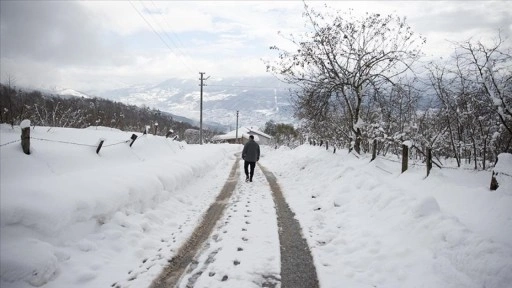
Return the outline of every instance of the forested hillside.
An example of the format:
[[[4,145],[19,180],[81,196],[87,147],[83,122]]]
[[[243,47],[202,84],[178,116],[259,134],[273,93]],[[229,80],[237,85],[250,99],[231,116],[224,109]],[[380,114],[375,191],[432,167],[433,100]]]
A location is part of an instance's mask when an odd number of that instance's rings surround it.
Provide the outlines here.
[[[150,134],[165,135],[171,130],[183,140],[185,136],[185,129],[199,129],[186,122],[174,120],[170,114],[144,106],[140,107],[133,105],[129,105],[101,98],[91,98],[45,94],[39,91],[28,91],[21,89],[16,89],[7,85],[0,84],[0,122],[17,125],[24,119],[31,120],[32,125],[39,126],[82,128],[93,126],[101,126],[115,128],[125,131],[136,131],[141,132],[145,130],[146,126],[150,126]],[[206,138],[216,132],[205,130]]]

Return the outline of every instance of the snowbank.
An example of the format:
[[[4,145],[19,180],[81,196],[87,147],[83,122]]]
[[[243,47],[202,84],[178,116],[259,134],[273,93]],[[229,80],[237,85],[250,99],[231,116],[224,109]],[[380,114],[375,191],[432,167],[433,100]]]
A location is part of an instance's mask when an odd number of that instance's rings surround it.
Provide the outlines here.
[[[305,145],[293,150],[265,150],[265,164],[275,172],[286,198],[300,222],[313,254],[322,287],[508,287],[512,281],[512,228],[512,211],[512,197],[502,190],[491,192],[488,187],[490,173],[450,169],[434,170],[430,177],[425,179],[425,167],[412,167],[405,174],[400,174],[400,164],[380,157],[370,163],[369,158],[363,157],[359,159],[343,150],[333,154],[323,148]]]
[[[12,288],[44,287],[49,288],[80,287],[147,287],[184,242],[223,186],[235,160],[234,153],[242,150],[242,145],[188,145],[152,135],[139,136],[131,148],[127,142],[133,134],[104,127],[76,129],[37,127],[31,131],[31,155],[24,154],[19,143],[21,128],[1,124],[0,154],[0,287]],[[323,148],[305,145],[294,149],[262,146],[261,164],[274,172],[285,196],[300,223],[313,255],[321,287],[509,287],[512,280],[512,197],[505,183],[497,191],[489,191],[490,171],[477,172],[459,169],[433,169],[429,177],[425,179],[425,167],[413,165],[402,175],[399,161],[379,157],[371,163],[368,156],[357,157],[340,149],[335,155]],[[269,203],[262,202],[268,187],[257,187],[265,183],[261,171],[257,170],[257,180],[251,187],[251,203],[267,212]],[[226,248],[223,261],[211,266],[228,270],[232,268],[233,251]],[[501,156],[495,171],[508,174],[512,168],[508,156]],[[97,143],[100,138],[105,138],[102,150],[96,155]],[[253,229],[245,229],[251,239],[260,239]],[[225,233],[240,233],[240,227],[233,224],[234,230]],[[254,214],[254,221],[270,218]],[[221,287],[238,287],[232,281]],[[259,247],[248,247],[244,251],[256,251]]]
[[[512,195],[512,154],[508,153],[502,153],[498,155],[498,161],[495,166],[493,170],[497,181],[499,186],[498,190],[508,194],[508,195]]]
[[[197,206],[197,202],[206,201],[203,206],[207,207],[218,191],[205,195],[201,194],[201,190],[189,192],[185,188],[217,167],[233,161],[233,153],[241,148],[233,145],[187,145],[154,135],[139,135],[131,148],[128,141],[133,133],[103,128],[76,129],[37,127],[31,131],[31,155],[22,154],[20,142],[1,146],[0,221],[1,232],[0,269],[2,287],[25,287],[29,286],[70,287],[64,279],[71,276],[68,270],[63,276],[62,270],[68,265],[76,270],[73,287],[85,283],[86,287],[94,287],[92,279],[100,276],[96,270],[104,266],[101,259],[86,261],[88,252],[98,250],[112,261],[114,254],[122,252],[133,256],[132,263],[136,263],[146,253],[129,246],[139,241],[147,241],[145,245],[148,249],[156,246],[168,230],[152,235],[149,230],[160,229],[182,213],[189,217],[200,217],[202,211],[195,211],[194,215],[183,211]],[[20,128],[11,129],[9,125],[1,125],[1,142],[6,143],[19,139]],[[153,211],[161,210],[163,202],[176,211],[167,212],[168,217],[157,216]],[[96,154],[97,141],[101,138],[107,139],[100,152]],[[219,177],[219,182],[226,180]]]

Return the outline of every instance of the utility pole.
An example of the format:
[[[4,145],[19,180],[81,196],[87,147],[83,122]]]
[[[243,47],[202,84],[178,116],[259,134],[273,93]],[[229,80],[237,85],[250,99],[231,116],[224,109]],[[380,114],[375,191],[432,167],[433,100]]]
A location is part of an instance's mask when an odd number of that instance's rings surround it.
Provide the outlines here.
[[[200,76],[200,117],[200,145],[204,144],[203,143],[203,138],[202,133],[203,135],[202,122],[203,104],[203,86],[205,86],[207,85],[202,82],[206,80],[210,77],[204,78],[204,76],[205,72],[199,72]]]
[[[236,136],[235,141],[236,139],[236,144],[238,144],[239,143],[238,138],[238,122],[239,112],[237,109],[236,116]]]

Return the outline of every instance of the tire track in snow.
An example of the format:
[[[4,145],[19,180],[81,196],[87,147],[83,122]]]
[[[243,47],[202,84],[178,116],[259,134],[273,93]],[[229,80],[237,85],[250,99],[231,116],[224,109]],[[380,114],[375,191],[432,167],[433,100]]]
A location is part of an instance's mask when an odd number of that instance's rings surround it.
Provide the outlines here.
[[[158,277],[154,280],[150,286],[150,288],[154,288],[175,287],[183,273],[189,264],[193,262],[193,258],[197,251],[210,234],[214,227],[217,221],[221,217],[227,202],[231,196],[233,191],[236,186],[240,173],[238,169],[238,160],[236,160],[230,173],[229,177],[216,200],[208,209],[201,223],[196,228],[188,240],[179,250],[173,258],[169,260],[169,265],[165,267]]]
[[[289,287],[294,288],[304,287],[311,288],[319,287],[319,284],[312,256],[306,240],[303,238],[299,222],[295,219],[295,215],[289,207],[284,197],[273,173],[269,171],[258,162],[258,165],[265,175],[270,185],[276,206],[279,231],[279,236],[281,255],[281,283],[283,288]]]
[[[258,167],[262,170],[264,175],[256,171],[253,183],[244,183],[238,168],[243,164],[237,160],[233,166],[229,178],[215,202],[210,206],[203,219],[187,242],[153,282],[150,288],[176,287],[247,287],[303,287],[312,288],[319,287],[316,271],[308,245],[301,232],[301,227],[285,200],[274,175],[258,163]],[[259,233],[249,232],[253,229]]]
[[[253,183],[244,183],[245,175],[239,176],[239,181],[222,217],[219,221],[211,236],[197,255],[176,287],[182,288],[225,287],[280,287],[280,264],[279,241],[277,229],[276,213],[270,190],[264,176],[260,171],[256,171]],[[244,164],[241,160],[240,168]]]

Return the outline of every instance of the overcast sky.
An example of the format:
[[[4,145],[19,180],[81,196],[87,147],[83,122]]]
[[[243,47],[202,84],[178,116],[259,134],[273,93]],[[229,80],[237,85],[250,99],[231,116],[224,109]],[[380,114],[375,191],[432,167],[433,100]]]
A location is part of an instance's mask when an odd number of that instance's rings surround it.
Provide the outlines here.
[[[119,88],[128,85],[160,81],[170,78],[198,79],[200,71],[216,79],[234,76],[246,76],[267,75],[262,58],[276,57],[276,53],[268,49],[270,45],[284,46],[286,41],[276,32],[299,34],[304,28],[302,1],[142,1],[7,1],[1,0],[0,57],[1,80],[4,84],[10,77],[17,86],[50,87],[62,87],[85,91]],[[500,28],[503,36],[512,37],[512,1],[380,1],[376,2],[314,1],[306,3],[320,9],[326,3],[331,7],[344,10],[354,8],[355,13],[376,12],[383,14],[392,13],[407,17],[407,21],[414,31],[428,38],[423,50],[429,56],[446,56],[452,49],[448,41],[462,41],[472,37],[478,39],[495,35]]]

